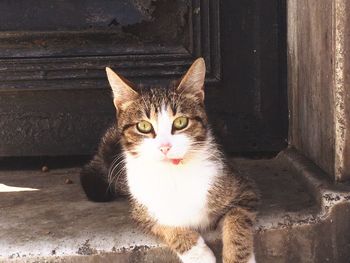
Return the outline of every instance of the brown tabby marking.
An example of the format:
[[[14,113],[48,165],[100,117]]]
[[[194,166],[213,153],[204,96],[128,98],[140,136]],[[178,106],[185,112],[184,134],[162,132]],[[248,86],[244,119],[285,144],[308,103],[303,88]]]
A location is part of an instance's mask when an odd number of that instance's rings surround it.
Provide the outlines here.
[[[198,99],[194,96],[191,96],[186,93],[179,94],[176,86],[170,86],[170,88],[166,89],[158,87],[151,87],[147,91],[141,87],[140,93],[136,96],[134,101],[129,101],[127,109],[118,110],[118,128],[121,135],[121,143],[126,151],[134,152],[137,145],[146,137],[154,137],[157,135],[153,132],[146,134],[140,134],[135,128],[137,123],[142,120],[147,120],[155,124],[157,121],[158,114],[164,105],[173,113],[172,117],[177,116],[185,115],[189,118],[191,123],[186,130],[180,132],[190,134],[197,142],[205,141],[206,135],[207,118],[204,112],[204,106],[202,103],[198,103]]]
[[[124,152],[137,155],[137,146],[147,137],[155,137],[156,133],[140,134],[135,127],[139,121],[146,120],[156,124],[158,114],[162,107],[166,107],[171,119],[182,115],[188,116],[190,123],[182,132],[192,138],[198,148],[209,141],[211,151],[207,153],[212,162],[220,163],[220,175],[216,177],[207,195],[208,216],[211,224],[208,228],[216,228],[220,222],[223,244],[223,263],[246,263],[253,252],[253,226],[255,219],[255,211],[258,200],[255,187],[245,178],[234,173],[227,164],[224,157],[213,139],[212,139],[204,106],[204,95],[203,86],[205,74],[205,65],[203,59],[198,59],[182,79],[179,84],[174,82],[166,89],[158,87],[145,88],[140,86],[134,90],[131,85],[107,67],[108,78],[112,87],[114,96],[114,102],[117,112],[117,123],[107,131],[100,143],[98,152],[91,161],[81,172],[81,183],[89,199],[96,201],[108,201],[120,194],[129,194],[131,205],[131,218],[146,232],[152,234],[164,241],[170,248],[181,255],[195,246],[200,236],[199,231],[208,231],[199,227],[188,228],[160,225],[148,212],[147,208],[138,202],[130,195],[127,183]],[[195,196],[196,188],[193,192]]]
[[[238,176],[233,176],[232,172],[229,167],[226,167],[225,175],[217,179],[212,188],[209,192],[208,204],[211,215],[215,218],[220,219],[222,216],[233,208],[238,207],[242,207],[250,211],[254,211],[259,201],[259,197],[257,194],[257,190],[254,183],[245,178]]]
[[[157,236],[161,238],[169,247],[175,251],[180,254],[182,254],[191,249],[196,244],[198,240],[200,235],[195,231],[190,229],[174,227],[155,225],[152,229],[152,233]]]
[[[224,216],[222,236],[223,242],[223,262],[228,263],[238,263],[247,262],[249,259],[253,250],[253,233],[252,229],[255,218],[255,213],[239,207],[238,207],[231,210]]]

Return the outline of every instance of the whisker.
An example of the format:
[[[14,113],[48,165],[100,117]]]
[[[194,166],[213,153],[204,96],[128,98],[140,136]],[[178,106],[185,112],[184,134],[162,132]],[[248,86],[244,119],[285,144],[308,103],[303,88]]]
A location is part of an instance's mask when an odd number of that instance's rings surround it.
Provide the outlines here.
[[[117,170],[118,166],[123,165],[121,164],[125,164],[125,161],[124,160],[120,160],[119,162],[114,165],[113,170],[112,168],[108,175],[108,178],[111,182],[113,179],[113,174],[116,168]]]
[[[108,189],[110,189],[112,185],[113,184],[117,184],[117,183],[119,179],[121,174],[126,171],[125,164],[125,160],[123,159],[124,160],[120,160],[120,162],[116,164],[108,175],[108,184],[109,182]],[[117,172],[115,175],[116,168],[117,170]],[[119,167],[119,170],[117,169]]]
[[[124,155],[123,153],[120,153],[116,155],[116,156],[112,162],[109,168],[108,174],[108,178],[109,180],[111,179],[111,175],[113,172],[116,163],[119,161],[123,160],[122,157],[123,159]]]
[[[122,166],[120,170],[119,170],[111,181],[109,181],[109,184],[107,189],[109,190],[113,184],[115,185],[117,184],[119,179],[122,174],[122,173],[126,172],[126,169],[124,165],[123,168]]]

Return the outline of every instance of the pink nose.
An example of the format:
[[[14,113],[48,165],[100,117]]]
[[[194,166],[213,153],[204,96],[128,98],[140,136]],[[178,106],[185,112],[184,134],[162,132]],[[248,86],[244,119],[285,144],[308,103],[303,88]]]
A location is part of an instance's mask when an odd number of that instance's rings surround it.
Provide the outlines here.
[[[159,149],[160,149],[161,152],[165,155],[168,153],[171,148],[171,145],[169,144],[165,144],[161,145]]]

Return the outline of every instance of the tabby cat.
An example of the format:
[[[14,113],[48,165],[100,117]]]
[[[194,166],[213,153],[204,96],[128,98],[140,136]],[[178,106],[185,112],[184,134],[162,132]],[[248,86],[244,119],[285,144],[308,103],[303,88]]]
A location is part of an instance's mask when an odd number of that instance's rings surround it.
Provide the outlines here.
[[[204,105],[204,83],[206,69],[204,59],[198,58],[181,80],[173,83],[168,88],[152,87],[136,87],[113,72],[110,68],[106,68],[108,79],[113,92],[114,104],[117,111],[117,121],[106,133],[102,139],[97,153],[81,172],[81,183],[89,199],[96,201],[108,201],[119,195],[126,195],[130,197],[132,219],[146,232],[154,235],[167,244],[178,256],[183,263],[215,263],[216,258],[201,236],[203,232],[216,228],[221,228],[223,246],[222,257],[224,263],[240,263],[255,262],[253,250],[253,226],[255,219],[255,209],[258,198],[253,186],[246,178],[232,173],[224,156],[214,139],[209,125]]]

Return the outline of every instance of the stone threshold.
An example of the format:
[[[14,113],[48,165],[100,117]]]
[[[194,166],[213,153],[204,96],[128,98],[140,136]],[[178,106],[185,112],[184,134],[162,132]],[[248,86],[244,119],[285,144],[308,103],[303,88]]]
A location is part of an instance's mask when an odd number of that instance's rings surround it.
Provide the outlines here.
[[[45,173],[37,170],[0,170],[0,262],[173,262],[178,262],[175,256],[157,240],[140,232],[132,223],[128,216],[128,200],[121,199],[108,203],[94,203],[87,200],[79,184],[79,167],[68,168],[51,170]],[[255,238],[255,246],[257,262],[348,262],[350,255],[350,185],[329,183],[326,175],[312,163],[292,149],[287,149],[274,158],[256,160],[240,158],[231,158],[232,164],[237,171],[253,178],[256,182],[261,193],[262,201],[260,206]],[[220,258],[220,242],[216,233],[209,233],[206,238]],[[23,188],[38,189],[34,191],[2,192],[4,185]]]

